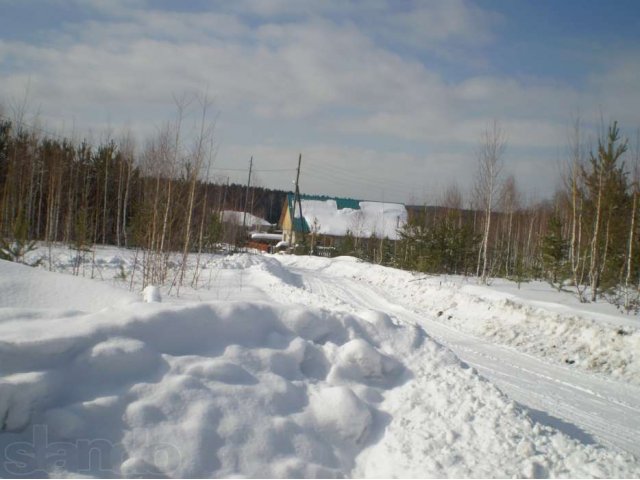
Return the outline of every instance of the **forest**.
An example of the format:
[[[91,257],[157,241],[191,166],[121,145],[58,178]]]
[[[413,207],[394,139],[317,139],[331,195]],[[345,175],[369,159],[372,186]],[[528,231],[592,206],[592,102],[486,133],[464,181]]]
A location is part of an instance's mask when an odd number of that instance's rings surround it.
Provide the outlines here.
[[[139,145],[130,133],[93,143],[53,134],[23,121],[23,115],[9,116],[0,105],[0,257],[19,261],[38,242],[47,245],[60,241],[78,252],[78,265],[90,257],[94,244],[111,244],[134,250],[145,284],[185,282],[184,265],[188,254],[217,251],[222,243],[241,248],[247,234],[220,223],[220,210],[244,210],[277,223],[287,192],[260,187],[234,184],[210,174],[215,136],[206,99],[198,99],[199,120],[195,126],[186,127],[185,104],[178,103],[176,118],[162,127],[154,137]],[[639,183],[637,138],[633,146],[615,121],[603,126],[596,140],[586,143],[580,120],[576,120],[568,143],[570,154],[566,160],[561,186],[551,199],[525,203],[516,178],[504,174],[505,133],[496,122],[486,129],[473,162],[477,167],[474,190],[465,193],[455,184],[448,186],[435,206],[409,206],[409,221],[400,233],[401,240],[346,238],[335,253],[353,255],[368,261],[429,274],[457,274],[477,277],[484,284],[496,276],[520,282],[542,278],[560,289],[572,290],[584,302],[604,299],[631,313],[639,311],[640,253],[637,218]],[[181,253],[183,266],[170,271],[169,253]]]

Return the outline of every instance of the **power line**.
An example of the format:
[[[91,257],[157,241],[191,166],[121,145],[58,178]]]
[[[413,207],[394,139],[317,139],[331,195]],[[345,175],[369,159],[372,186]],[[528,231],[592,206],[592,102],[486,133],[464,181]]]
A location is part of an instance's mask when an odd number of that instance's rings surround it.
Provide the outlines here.
[[[357,173],[331,166],[331,169],[322,169],[321,167],[310,165],[308,170],[321,175],[330,176],[334,178],[347,179],[351,179],[360,183],[369,183],[375,186],[387,186],[393,184],[401,188],[415,188],[415,185],[397,180],[392,180],[387,178],[363,177],[361,173]]]
[[[381,181],[377,182],[364,178],[351,178],[339,176],[328,172],[315,169],[311,172],[311,176],[318,177],[323,180],[341,184],[341,185],[348,186],[358,185],[370,188],[376,188],[403,196],[404,196],[409,192],[415,190],[418,186],[389,181]]]
[[[291,171],[295,171],[298,169],[294,168],[279,168],[277,169],[257,169],[254,171],[261,172],[280,172]]]
[[[284,168],[282,169],[253,169],[254,172],[277,172],[296,171],[296,169],[294,168]],[[225,168],[213,167],[212,170],[219,171],[230,171],[245,172],[248,170],[245,168]]]
[[[245,172],[248,170],[245,168],[221,168],[213,167],[212,170],[217,171],[230,171]]]
[[[47,135],[51,137],[57,138],[59,140],[70,140],[70,138],[60,134],[49,131],[41,127],[37,126],[33,124],[29,124],[21,120],[12,119],[12,118],[6,115],[0,113],[0,118],[1,118],[10,122],[18,124],[22,128],[34,130]]]
[[[382,196],[392,200],[391,200],[386,203],[403,203],[403,199],[415,195],[415,189],[410,191],[404,190],[396,190],[385,188],[375,189],[365,185],[364,188],[372,192],[363,196],[367,198],[360,198],[361,200],[366,199],[376,201]],[[332,182],[333,185],[352,192],[358,185],[354,183],[343,183],[338,185]],[[305,188],[306,191],[316,190],[312,192],[321,195],[328,195],[325,189],[318,191],[318,189]],[[362,197],[362,195],[355,195],[352,193],[346,195],[351,196]],[[346,194],[338,194],[338,196],[343,196]],[[361,184],[359,188],[363,188]]]
[[[416,190],[417,186],[396,180],[385,179],[378,177],[363,177],[362,173],[336,166],[331,166],[330,170],[324,168],[318,165],[309,164],[307,167],[309,172],[312,176],[320,177],[324,180],[350,187],[354,185],[358,185],[371,188],[376,188],[396,194],[400,196],[404,196],[410,191]],[[23,128],[37,131],[50,137],[56,138],[59,140],[72,140],[67,136],[53,132],[42,127],[31,124],[21,120],[15,120],[4,114],[0,113],[0,118],[4,119],[13,123],[17,124]],[[298,168],[264,168],[260,169],[253,169],[253,172],[258,173],[274,174],[288,172],[295,172]],[[212,167],[210,170],[220,172],[246,172],[247,168],[230,168]]]

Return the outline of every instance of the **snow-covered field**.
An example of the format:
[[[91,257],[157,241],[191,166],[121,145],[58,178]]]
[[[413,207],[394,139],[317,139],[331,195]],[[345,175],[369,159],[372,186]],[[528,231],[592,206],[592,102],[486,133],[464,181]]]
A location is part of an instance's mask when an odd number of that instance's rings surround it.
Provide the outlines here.
[[[129,292],[132,251],[98,247],[94,264],[80,270],[90,279],[0,262],[0,476],[148,476],[373,477],[640,476],[640,336],[637,318],[618,315],[610,305],[583,305],[543,284],[523,284],[521,290],[506,281],[483,288],[463,278],[427,277],[358,262],[354,259],[256,255],[207,256],[196,286],[182,288],[179,299],[161,288],[162,302],[145,303],[136,277]],[[72,252],[57,247],[51,263],[55,272],[72,272]]]

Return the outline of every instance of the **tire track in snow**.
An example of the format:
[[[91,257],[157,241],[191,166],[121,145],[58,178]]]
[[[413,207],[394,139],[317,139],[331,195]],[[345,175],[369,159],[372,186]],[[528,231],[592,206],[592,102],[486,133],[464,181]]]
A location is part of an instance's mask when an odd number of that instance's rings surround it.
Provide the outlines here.
[[[460,359],[472,366],[515,401],[529,408],[531,417],[539,422],[550,425],[585,443],[602,443],[640,456],[640,388],[548,363],[537,357],[519,352],[515,349],[490,343],[485,340],[459,331],[435,321],[431,315],[421,313],[396,302],[389,293],[382,289],[351,278],[330,275],[325,272],[297,267],[288,267],[292,272],[304,274],[305,281],[304,288],[309,292],[336,301],[342,302],[354,310],[371,309],[383,311],[400,321],[420,325],[432,337],[455,352]]]

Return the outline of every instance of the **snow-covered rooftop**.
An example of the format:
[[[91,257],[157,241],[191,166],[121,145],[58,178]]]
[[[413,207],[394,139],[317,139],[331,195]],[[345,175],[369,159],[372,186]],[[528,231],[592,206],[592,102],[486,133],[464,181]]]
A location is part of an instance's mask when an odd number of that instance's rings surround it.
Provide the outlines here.
[[[389,238],[394,240],[399,238],[397,230],[403,227],[407,221],[407,210],[403,204],[365,201],[351,201],[348,206],[341,208],[337,200],[332,198],[320,199],[301,197],[302,214],[310,230],[325,235],[344,236],[349,232],[357,238],[366,238],[372,236]],[[296,208],[294,217],[299,218],[299,213]]]
[[[242,225],[243,223],[244,212],[238,211],[225,210],[220,212],[222,221],[227,222],[233,223],[238,225]],[[272,225],[268,221],[264,219],[247,212],[245,225],[249,227],[254,227],[261,226],[268,227]]]
[[[281,241],[283,237],[281,233],[266,233],[256,232],[251,234],[251,238],[252,240],[275,241]]]

